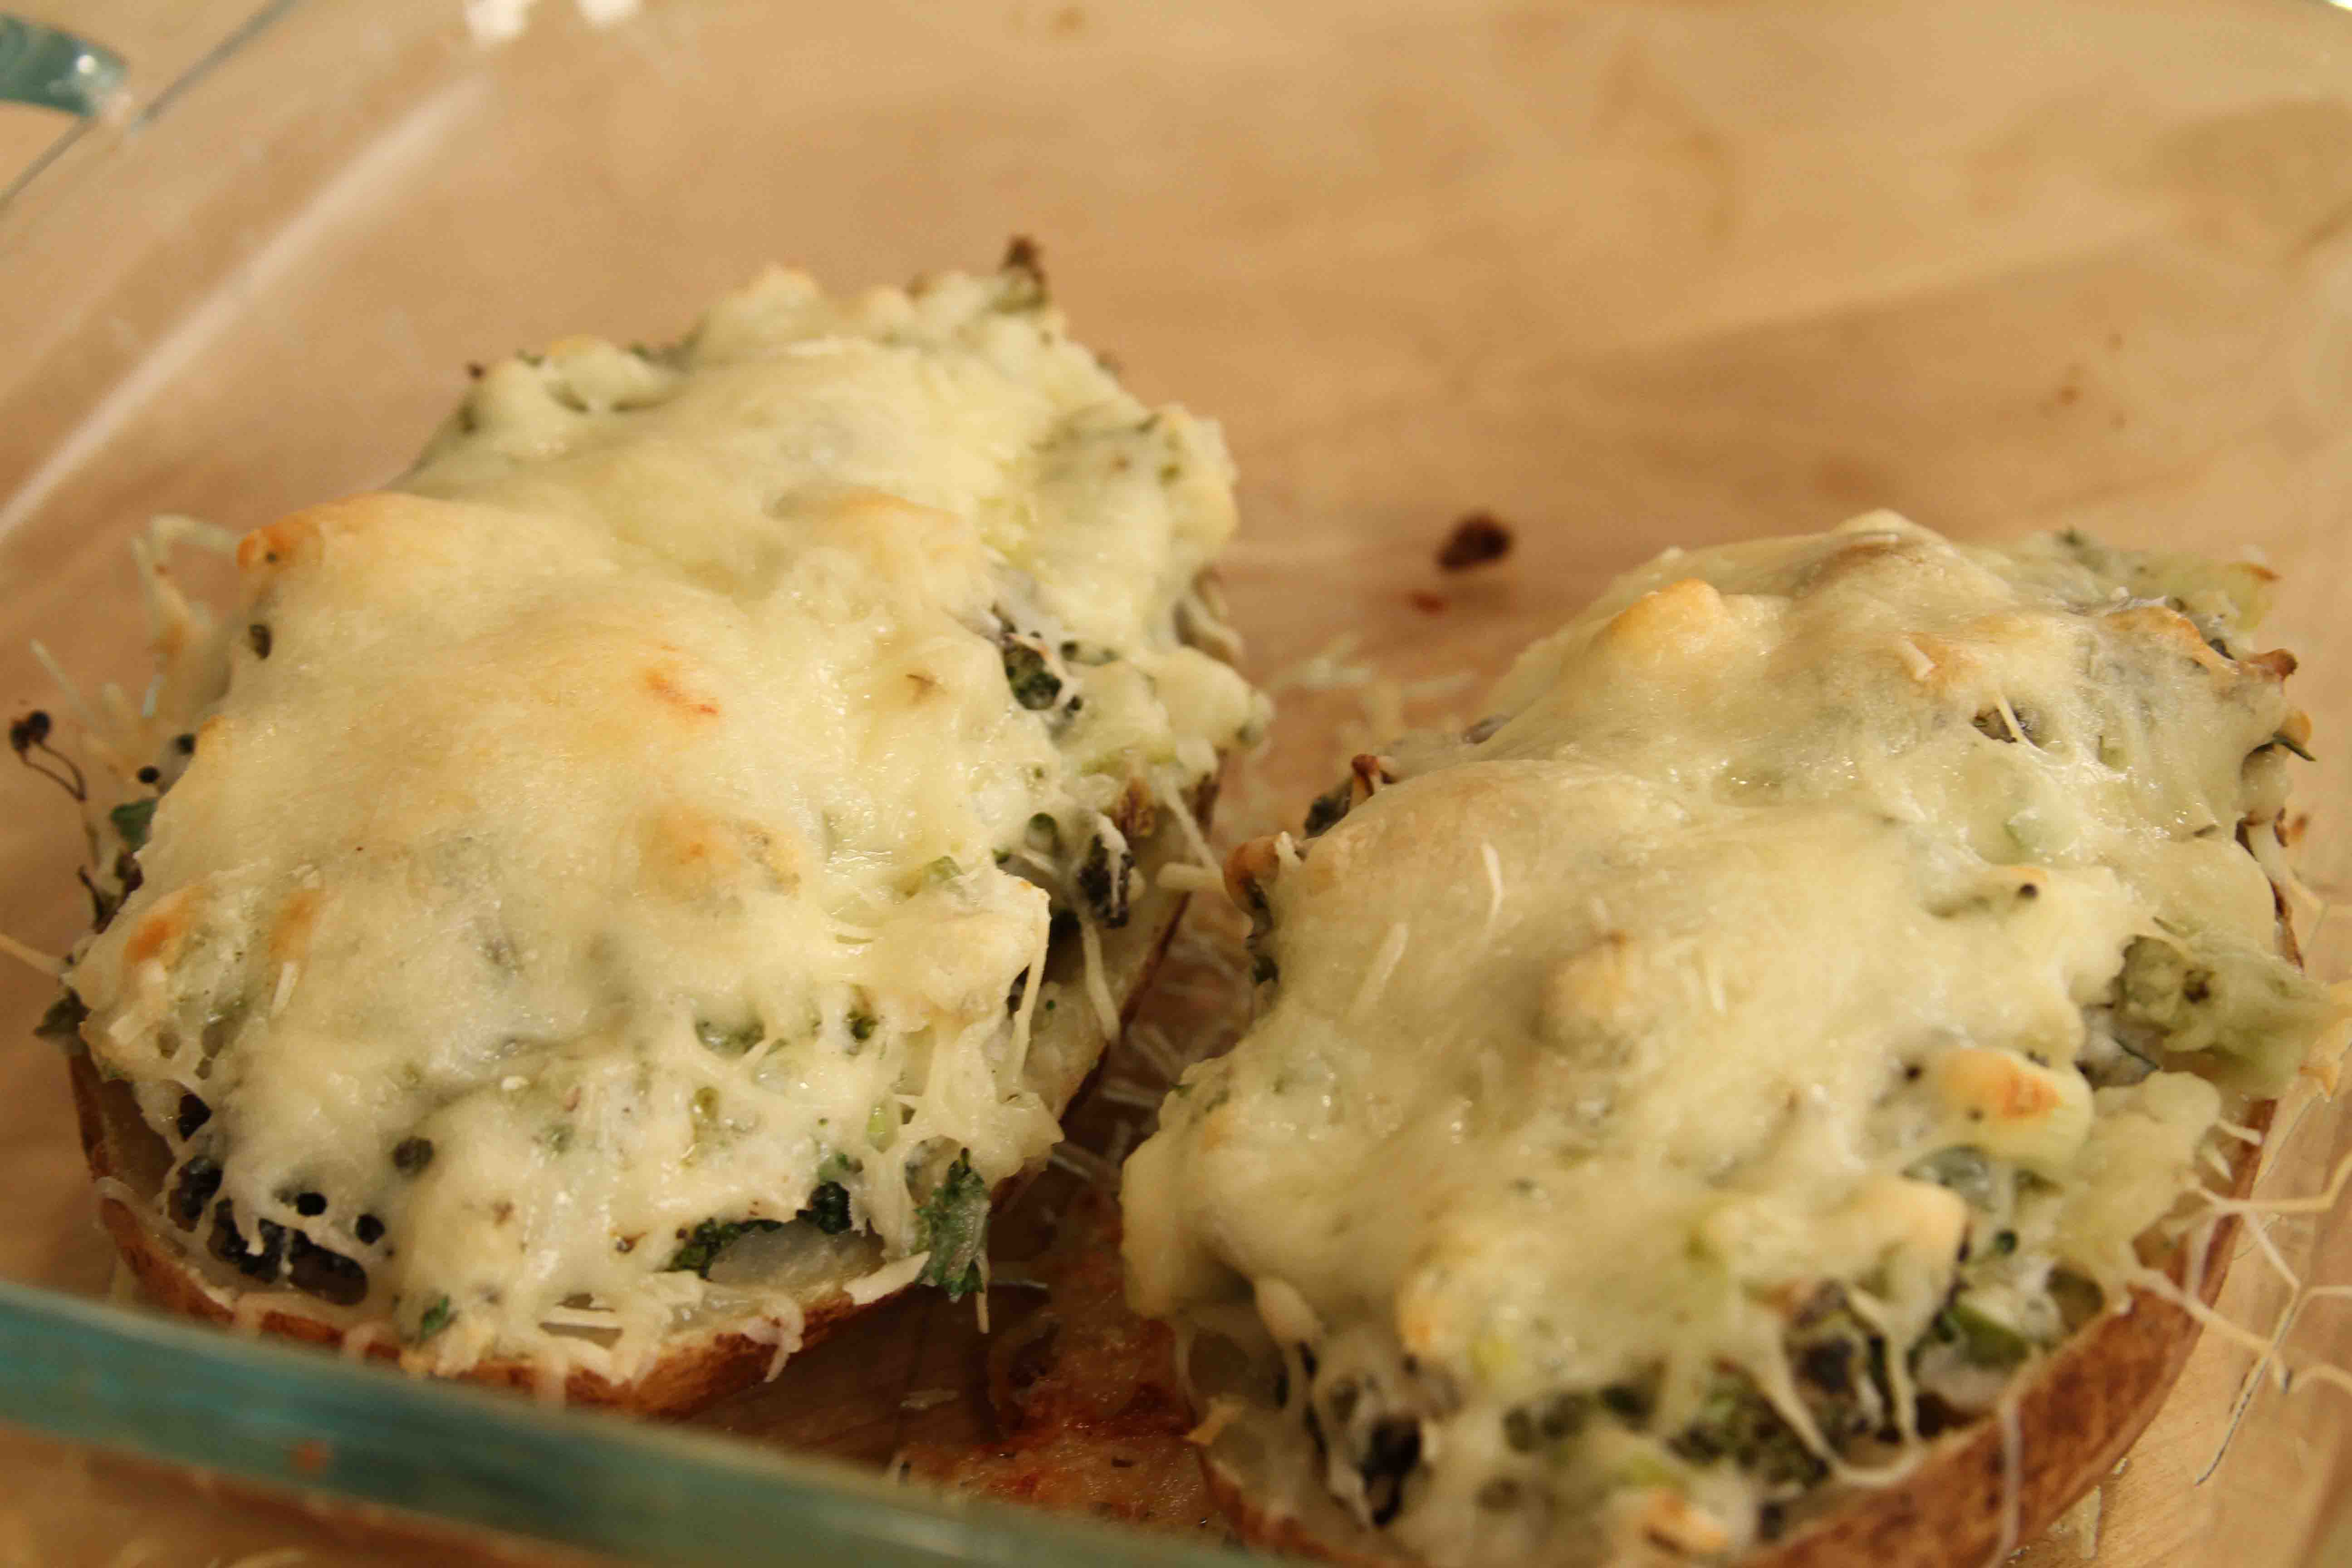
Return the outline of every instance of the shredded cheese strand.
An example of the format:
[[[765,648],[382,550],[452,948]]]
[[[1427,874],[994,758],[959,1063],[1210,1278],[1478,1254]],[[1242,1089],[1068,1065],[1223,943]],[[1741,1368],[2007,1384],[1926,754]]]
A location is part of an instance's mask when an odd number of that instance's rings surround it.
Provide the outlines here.
[[[1987,1568],[2001,1568],[2020,1543],[2022,1476],[2022,1434],[2019,1413],[2025,1379],[2021,1374],[2013,1378],[1996,1403],[1995,1412],[2000,1447],[2000,1493],[1999,1510],[1999,1530],[1994,1549],[1987,1561]]]
[[[1366,1016],[1377,1003],[1406,952],[1410,936],[1408,922],[1397,921],[1390,925],[1348,1013],[1349,1019],[1359,1019]]]
[[[51,980],[58,979],[64,972],[66,963],[0,931],[0,954],[15,959],[27,967]]]

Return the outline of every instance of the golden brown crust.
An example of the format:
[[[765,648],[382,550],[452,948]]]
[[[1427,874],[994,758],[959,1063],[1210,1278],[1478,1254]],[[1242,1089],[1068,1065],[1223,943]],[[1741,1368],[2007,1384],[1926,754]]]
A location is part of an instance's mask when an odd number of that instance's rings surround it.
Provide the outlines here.
[[[2029,1377],[2017,1410],[2019,1481],[2015,1545],[2032,1541],[2113,1469],[2158,1410],[2195,1343],[2200,1325],[2183,1309],[2144,1291],[2135,1292],[2128,1310],[2105,1315],[2065,1344]],[[1745,1560],[1745,1568],[1972,1568],[1987,1561],[2000,1542],[2005,1483],[2001,1435],[1997,1422],[1986,1418],[1944,1438],[1899,1484],[1843,1500],[1793,1536]],[[1321,1535],[1297,1519],[1272,1516],[1250,1500],[1238,1479],[1204,1454],[1202,1466],[1212,1493],[1245,1542],[1265,1550],[1361,1568],[1386,1568],[1409,1559],[1379,1552],[1368,1531],[1343,1542]],[[2209,1306],[2219,1294],[2228,1266],[2237,1221],[2224,1215],[2203,1251],[2208,1261],[2199,1295]],[[2231,1194],[2247,1195],[2259,1165],[2260,1147],[2248,1145],[2236,1152]],[[2165,1268],[2176,1283],[2184,1283],[2189,1260],[2181,1247]],[[2263,1101],[2248,1120],[2255,1131],[2268,1131],[2273,1106]]]
[[[172,1312],[226,1325],[236,1319],[236,1290],[207,1282],[201,1268],[171,1238],[105,1187],[110,1180],[152,1204],[169,1168],[163,1143],[141,1115],[127,1084],[103,1082],[87,1051],[76,1050],[68,1063],[80,1140],[91,1175],[101,1186],[98,1205],[100,1222],[150,1302]],[[574,1370],[564,1380],[564,1401],[652,1415],[682,1415],[761,1380],[775,1362],[776,1345],[734,1331],[707,1331],[684,1339],[636,1378],[617,1384],[590,1370]],[[1119,990],[1122,1022],[1132,1016],[1180,922],[1186,899],[1172,893],[1160,908],[1132,972]],[[325,1317],[270,1308],[245,1319],[258,1332],[334,1348],[343,1343],[344,1329]],[[538,1391],[540,1371],[527,1360],[504,1358],[479,1362],[460,1374],[464,1380],[496,1387]],[[801,1343],[806,1349],[876,1301],[860,1305],[838,1295],[806,1308]],[[1049,1101],[1065,1110],[1099,1067],[1104,1041],[1096,1040],[1090,1059],[1042,1089]],[[1196,814],[1205,821],[1213,804],[1217,780],[1213,774],[1192,795]],[[404,1347],[393,1342],[368,1342],[365,1352],[371,1359],[396,1360]],[[992,1197],[1001,1206],[1024,1181],[1017,1175],[999,1184]]]

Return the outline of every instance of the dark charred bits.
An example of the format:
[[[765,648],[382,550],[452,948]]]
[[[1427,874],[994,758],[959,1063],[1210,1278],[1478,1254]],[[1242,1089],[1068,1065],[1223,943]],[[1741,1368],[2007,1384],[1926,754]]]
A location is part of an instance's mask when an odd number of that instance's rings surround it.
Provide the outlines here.
[[[253,1221],[258,1247],[249,1244],[236,1221],[232,1201],[223,1198],[214,1207],[209,1249],[213,1257],[248,1278],[271,1282],[278,1278],[285,1258],[287,1237],[285,1227],[268,1220]]]
[[[1384,1527],[1394,1520],[1402,1506],[1404,1479],[1420,1461],[1423,1435],[1418,1422],[1406,1418],[1391,1418],[1380,1422],[1371,1429],[1360,1471],[1364,1479],[1369,1516],[1374,1527]]]
[[[184,1142],[208,1122],[212,1114],[208,1104],[195,1095],[184,1093],[177,1107],[175,1127],[179,1137]]]
[[[62,787],[77,803],[88,799],[87,782],[77,763],[48,745],[53,722],[46,710],[35,710],[10,722],[9,741],[12,751],[25,765]]]
[[[2021,739],[2037,747],[2042,744],[2042,724],[2038,714],[2030,707],[2013,706],[2007,715],[1998,707],[1988,708],[1976,714],[1972,721],[1973,727],[1990,739],[2005,743],[2012,743]],[[2013,729],[2009,720],[2012,714],[2016,721]]]
[[[65,989],[53,1002],[35,1028],[36,1037],[65,1042],[79,1041],[81,1024],[89,1017],[89,1009],[70,989]]]
[[[381,1239],[384,1232],[384,1225],[376,1215],[362,1214],[354,1224],[354,1236],[363,1245],[372,1246]]]
[[[257,1282],[276,1282],[282,1277],[298,1289],[336,1305],[353,1305],[364,1299],[368,1287],[365,1268],[356,1261],[313,1242],[309,1237],[271,1221],[249,1217],[241,1227],[231,1199],[217,1197],[223,1174],[216,1162],[199,1156],[184,1163],[166,1205],[173,1219],[184,1229],[194,1230],[210,1205],[211,1224],[205,1245],[212,1257]],[[308,1192],[295,1195],[291,1205],[299,1214],[314,1218],[329,1206],[322,1194]],[[360,1231],[364,1241],[369,1222],[363,1218]]]
[[[1124,927],[1129,916],[1129,875],[1133,858],[1122,845],[1115,853],[1103,836],[1094,837],[1076,875],[1077,888],[1101,924],[1112,928]]]
[[[199,1156],[189,1161],[184,1165],[170,1195],[168,1209],[173,1221],[183,1230],[192,1230],[218,1191],[224,1177],[220,1167],[212,1160]]]
[[[363,1300],[368,1290],[365,1268],[353,1260],[311,1242],[308,1237],[298,1233],[291,1237],[287,1255],[287,1279],[298,1289],[336,1305],[354,1305]]]
[[[414,1176],[424,1171],[431,1163],[436,1152],[431,1140],[413,1135],[395,1144],[391,1154],[393,1165],[403,1174]]]
[[[161,770],[152,764],[139,769],[134,776],[141,784],[153,785],[161,781]]]
[[[100,887],[86,868],[77,868],[75,875],[91,903],[93,931],[102,933],[109,928],[123,897]]]
[[[1591,1397],[1583,1394],[1559,1393],[1529,1405],[1516,1406],[1506,1413],[1504,1424],[1507,1441],[1516,1452],[1528,1453],[1554,1445],[1581,1432],[1591,1415]]]
[[[1054,706],[1062,689],[1062,680],[1051,670],[1043,653],[1024,642],[1007,641],[1003,650],[1003,662],[1009,687],[1022,708],[1038,711]]]
[[[1514,536],[1509,527],[1488,511],[1475,511],[1458,521],[1436,554],[1436,564],[1446,572],[1461,572],[1504,558],[1513,547]]]
[[[998,308],[1007,310],[1040,310],[1049,302],[1050,293],[1039,247],[1029,237],[1016,236],[1012,238],[1000,268],[1003,282]]]
[[[248,625],[246,640],[257,658],[265,660],[269,658],[273,644],[273,636],[269,626],[259,622]]]
[[[1310,839],[1320,836],[1345,817],[1352,807],[1354,781],[1352,777],[1343,780],[1332,789],[1312,802],[1304,822],[1305,836]]]

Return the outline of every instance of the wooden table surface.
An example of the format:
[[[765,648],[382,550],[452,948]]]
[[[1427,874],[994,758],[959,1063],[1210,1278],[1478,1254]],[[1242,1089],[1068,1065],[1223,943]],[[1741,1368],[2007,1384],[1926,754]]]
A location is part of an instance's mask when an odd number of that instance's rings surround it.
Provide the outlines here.
[[[2282,573],[2276,638],[2305,658],[2296,684],[2319,725],[2308,867],[2322,891],[2352,888],[2344,757],[2352,729],[2352,70],[2323,7],[2286,3],[1489,5],[1464,0],[1200,0],[1179,13],[1089,3],[793,7],[659,0],[628,26],[592,33],[563,13],[495,54],[473,51],[452,22],[327,4],[294,9],[145,136],[62,170],[87,186],[0,231],[0,336],[17,349],[0,390],[0,700],[54,703],[28,640],[93,679],[135,675],[139,636],[123,541],[153,510],[187,510],[236,529],[397,471],[457,391],[462,363],[572,331],[657,339],[771,258],[805,263],[839,286],[992,260],[1010,231],[1035,234],[1078,334],[1113,352],[1139,392],[1220,416],[1242,464],[1245,529],[1225,574],[1254,673],[1268,679],[1321,654],[1372,684],[1286,693],[1277,745],[1227,802],[1226,833],[1296,811],[1380,727],[1463,714],[1513,650],[1659,547],[1822,527],[1882,504],[1970,537],[2078,524],[2122,542],[2259,554]],[[2096,1560],[2114,1568],[2285,1563],[2343,1471],[2343,1427],[2328,1390],[2259,1396],[2219,1475],[2202,1486],[2249,1356],[2212,1340],[2104,1499]],[[187,1565],[281,1547],[313,1563],[424,1559],[12,1436],[0,1438],[0,1563]],[[972,1426],[974,1340],[963,1310],[923,1296],[891,1307],[712,1419],[747,1436],[880,1459],[903,1441]],[[54,1051],[30,1040],[0,1058],[0,1273],[89,1293],[109,1284]],[[0,784],[0,931],[56,952],[76,933],[75,841],[60,805],[29,777]],[[1507,563],[1459,579],[1435,570],[1435,544],[1471,509],[1507,518],[1521,543]],[[2307,1190],[2352,1129],[2326,1105],[2301,1117],[2273,1190]],[[2352,1279],[2345,1227],[2283,1220],[2271,1234],[2315,1278]],[[21,1036],[47,999],[37,976],[0,969],[0,1026]],[[2266,1324],[2280,1289],[2246,1257],[2225,1310]],[[2352,1358],[2340,1303],[2313,1308],[2299,1352]],[[2031,1548],[2039,1564],[2080,1561],[2075,1531]],[[2342,922],[2323,931],[2316,960],[2345,970]]]

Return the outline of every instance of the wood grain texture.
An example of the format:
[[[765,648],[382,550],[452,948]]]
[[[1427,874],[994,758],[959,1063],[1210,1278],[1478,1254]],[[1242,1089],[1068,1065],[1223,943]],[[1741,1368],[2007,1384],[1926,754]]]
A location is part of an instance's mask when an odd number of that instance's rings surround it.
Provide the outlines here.
[[[2263,552],[2284,574],[2276,624],[2319,731],[2308,864],[2323,889],[2350,889],[2352,622],[2336,608],[2352,560],[2352,107],[2340,15],[2300,0],[1527,4],[1478,0],[1197,0],[1178,8],[1047,0],[783,7],[745,0],[653,0],[637,23],[598,34],[550,0],[528,37],[492,54],[467,47],[452,8],[306,5],[187,90],[144,136],[88,139],[55,171],[84,181],[0,218],[0,700],[58,704],[26,645],[37,636],[79,679],[137,682],[142,634],[123,543],[147,513],[183,510],[239,530],[396,472],[461,387],[464,364],[582,329],[657,341],[770,259],[803,263],[840,286],[992,260],[1011,231],[1035,235],[1077,334],[1115,353],[1137,391],[1220,416],[1241,464],[1244,526],[1225,584],[1262,679],[1323,650],[1416,689],[1369,710],[1362,691],[1286,689],[1276,745],[1228,795],[1238,834],[1294,814],[1384,721],[1461,719],[1512,652],[1658,547],[1820,528],[1878,504],[1961,536],[2079,524],[2123,542]],[[2273,1568],[2299,1550],[2347,1451],[2330,1394],[2261,1392],[2215,1479],[2200,1488],[2251,1357],[2209,1335],[2105,1498],[2105,1568]],[[722,1430],[882,1461],[901,1443],[983,1430],[973,1310],[925,1297],[895,1301],[703,1419]],[[114,1252],[95,1224],[63,1061],[28,1043],[0,1058],[0,1273],[93,1295],[107,1289]],[[93,1480],[68,1519],[33,1465],[0,1479],[0,1547],[29,1562],[112,1568],[143,1516],[163,1521],[145,1568],[195,1568],[256,1547],[234,1508],[170,1507],[132,1482]],[[26,774],[0,815],[0,931],[58,952],[82,926],[66,804]],[[2332,1110],[2286,1106],[2268,1190],[2308,1191],[2352,1131]],[[1447,575],[1433,555],[1455,518],[1481,508],[1514,524],[1519,545],[1504,563]],[[2312,1277],[2352,1279],[2352,1226],[2295,1219],[2268,1236]],[[2285,1292],[2245,1239],[2221,1309],[2267,1326]],[[0,1025],[20,1040],[48,998],[38,975],[0,976]],[[2297,1351],[2352,1360],[2342,1311],[2315,1307]],[[2344,972],[2343,920],[2324,927],[2314,963]],[[2078,1563],[2071,1537],[2034,1547],[2037,1568]],[[342,1542],[316,1562],[386,1563]]]

